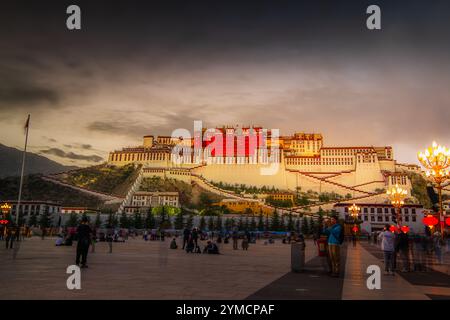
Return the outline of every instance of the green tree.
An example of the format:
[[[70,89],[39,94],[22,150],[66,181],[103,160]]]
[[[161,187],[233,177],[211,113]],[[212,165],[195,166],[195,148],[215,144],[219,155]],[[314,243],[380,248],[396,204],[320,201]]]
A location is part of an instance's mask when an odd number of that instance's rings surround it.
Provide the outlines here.
[[[119,225],[119,218],[117,214],[112,214],[112,223],[111,227],[114,228],[118,227]]]
[[[208,224],[208,231],[213,231],[214,229],[214,221],[212,216],[211,215],[208,219],[207,226]]]
[[[308,219],[304,215],[301,226],[301,230],[302,234],[307,235],[309,234],[309,232]]]
[[[223,226],[222,225],[222,217],[220,215],[217,217],[216,226],[216,230],[220,231],[218,232],[222,231]]]
[[[78,215],[75,213],[71,213],[69,217],[69,218],[66,223],[66,227],[76,227],[78,225],[79,221]]]
[[[125,212],[124,211],[121,215],[120,220],[120,227],[123,228],[128,228],[130,227],[130,223],[129,219],[130,220]]]
[[[292,213],[289,213],[288,216],[287,227],[287,231],[294,231],[295,228],[293,218]]]
[[[113,212],[109,212],[108,215],[107,223],[106,224],[106,228],[111,228],[113,227],[114,219],[114,214]]]
[[[268,215],[266,215],[264,225],[264,231],[269,231],[270,227],[270,224]]]
[[[102,224],[101,217],[100,213],[97,213],[96,218],[94,224],[95,228],[100,228]]]
[[[86,213],[85,211],[82,215],[82,220],[87,219],[88,222],[90,222],[90,218]]]
[[[280,222],[279,231],[285,231],[286,229],[286,221],[285,214],[282,214],[280,218]]]
[[[213,201],[207,193],[202,192],[200,195],[199,199],[199,203],[201,208],[207,208],[211,206],[213,202]]]
[[[30,217],[29,221],[28,222],[28,226],[33,227],[37,225],[38,223],[37,214],[32,214]]]
[[[186,228],[191,229],[193,228],[193,222],[194,218],[192,214],[191,213],[188,217],[186,224]]]
[[[204,231],[206,226],[206,224],[205,217],[203,216],[201,216],[199,224],[199,227],[200,231]]]
[[[232,230],[235,226],[236,228],[236,222],[234,218],[230,218],[229,221],[230,226],[230,230]]]
[[[45,229],[50,227],[52,223],[52,218],[49,212],[48,208],[46,208],[46,209],[42,214],[39,219],[39,225],[42,230],[42,239],[44,239],[45,235]]]
[[[300,233],[301,231],[301,227],[300,218],[297,218],[296,221],[296,232]]]
[[[184,223],[183,215],[183,211],[181,209],[176,216],[174,224],[175,229],[179,230],[183,229]]]
[[[309,220],[309,232],[310,234],[314,234],[315,232],[315,228],[316,230],[314,219],[313,221],[312,216]]]
[[[323,226],[323,216],[321,215],[319,215],[317,223],[317,227],[316,231],[318,234],[319,235],[321,234]]]
[[[255,216],[252,216],[250,223],[250,230],[254,231],[257,230],[257,226]]]
[[[152,212],[151,208],[150,207],[147,211],[144,223],[145,228],[148,229],[153,229],[156,227],[156,223],[155,218]]]
[[[142,229],[144,224],[143,221],[142,216],[140,212],[136,212],[134,215],[133,224],[134,224],[134,228],[138,229]]]
[[[275,210],[272,216],[270,229],[273,231],[278,231],[280,228],[280,218],[279,214],[277,210]]]
[[[248,230],[250,226],[249,221],[248,215],[247,217],[246,215],[243,226],[243,230]]]
[[[264,231],[264,226],[263,215],[261,212],[258,217],[258,225],[257,227],[258,231]]]
[[[239,231],[243,231],[244,229],[244,221],[242,215],[240,215],[238,222],[238,229]]]
[[[225,228],[228,232],[229,231],[232,229],[231,219],[227,218],[226,217],[225,224]]]

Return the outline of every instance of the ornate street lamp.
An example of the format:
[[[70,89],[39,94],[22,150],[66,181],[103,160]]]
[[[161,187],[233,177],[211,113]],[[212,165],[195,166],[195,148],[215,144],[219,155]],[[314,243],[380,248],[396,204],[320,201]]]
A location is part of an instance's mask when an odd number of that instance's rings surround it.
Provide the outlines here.
[[[349,207],[350,216],[353,218],[354,222],[354,227],[352,229],[353,232],[356,233],[358,229],[356,222],[358,218],[358,216],[361,210],[362,209],[355,204],[351,204],[353,205]],[[355,229],[356,227],[356,231],[354,231]]]
[[[6,227],[9,222],[8,217],[8,215],[10,211],[11,207],[8,203],[4,203],[4,204],[0,206],[3,217],[2,218],[0,221],[0,224],[5,226],[4,229],[4,233],[6,236]]]
[[[390,199],[392,204],[396,211],[396,216],[397,224],[400,228],[401,224],[401,208],[404,204],[404,200],[407,196],[408,193],[407,190],[401,187],[396,184],[396,185],[387,190],[387,192],[386,192]]]
[[[449,178],[450,156],[450,150],[443,146],[439,145],[435,142],[433,142],[432,146],[427,149],[423,152],[418,152],[418,158],[421,163],[426,169],[426,176],[432,179],[435,184],[438,191],[439,199],[439,219],[442,237],[444,237],[444,214],[442,196],[442,191],[443,183]]]

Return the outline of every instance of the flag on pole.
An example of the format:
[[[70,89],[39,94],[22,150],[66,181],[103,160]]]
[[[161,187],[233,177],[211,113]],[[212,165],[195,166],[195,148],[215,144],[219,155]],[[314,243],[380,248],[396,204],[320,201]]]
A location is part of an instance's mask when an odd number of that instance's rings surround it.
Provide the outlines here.
[[[29,127],[30,118],[30,115],[28,115],[24,128],[25,134],[28,129]]]

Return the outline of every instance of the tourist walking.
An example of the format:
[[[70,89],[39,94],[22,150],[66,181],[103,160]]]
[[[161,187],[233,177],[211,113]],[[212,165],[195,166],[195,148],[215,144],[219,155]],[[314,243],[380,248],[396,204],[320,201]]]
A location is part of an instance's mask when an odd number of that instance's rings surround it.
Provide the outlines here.
[[[390,226],[389,224],[386,224],[383,232],[381,232],[378,236],[381,242],[381,249],[384,253],[385,275],[394,275],[394,265],[395,243],[395,234],[389,230]]]
[[[77,229],[77,235],[78,239],[77,244],[76,261],[76,265],[80,265],[82,269],[87,267],[87,258],[89,247],[91,240],[91,235],[92,231],[88,224],[88,220],[87,217],[83,217],[80,224]]]
[[[342,244],[343,234],[343,229],[341,225],[337,223],[337,216],[333,215],[330,220],[325,220],[324,232],[328,237],[328,254],[331,264],[331,277],[339,277],[340,273],[340,245]]]

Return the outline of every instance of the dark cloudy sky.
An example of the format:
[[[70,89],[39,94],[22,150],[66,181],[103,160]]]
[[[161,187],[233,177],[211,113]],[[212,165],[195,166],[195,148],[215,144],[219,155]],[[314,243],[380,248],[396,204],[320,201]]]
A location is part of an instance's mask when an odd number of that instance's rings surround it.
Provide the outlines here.
[[[259,124],[269,128],[280,128],[282,135],[298,131],[323,132],[326,145],[392,145],[399,161],[416,162],[416,151],[428,145],[435,139],[444,144],[450,145],[450,1],[336,1],[290,1],[174,0],[154,1],[30,1],[4,0],[0,13],[0,143],[20,147],[23,142],[23,123],[28,113],[32,114],[30,149],[60,162],[80,165],[95,164],[112,149],[139,144],[143,134],[169,134],[176,128],[192,129],[194,120],[202,120],[209,126],[224,124]],[[382,9],[382,31],[370,31],[365,28],[366,7],[377,3]],[[66,6],[77,3],[82,9],[82,31],[66,30]]]

